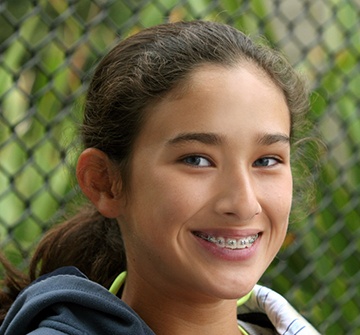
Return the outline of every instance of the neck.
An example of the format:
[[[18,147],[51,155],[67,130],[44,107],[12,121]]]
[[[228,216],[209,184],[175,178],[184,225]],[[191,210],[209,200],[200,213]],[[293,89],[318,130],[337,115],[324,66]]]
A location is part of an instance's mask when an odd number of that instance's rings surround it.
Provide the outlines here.
[[[236,300],[229,300],[204,298],[196,297],[183,292],[171,292],[164,287],[161,290],[151,286],[147,281],[139,280],[139,277],[135,280],[128,276],[121,299],[125,302],[138,313],[141,317],[157,335],[195,335],[199,334],[216,335],[220,334],[239,335],[240,333],[237,325],[236,308]]]

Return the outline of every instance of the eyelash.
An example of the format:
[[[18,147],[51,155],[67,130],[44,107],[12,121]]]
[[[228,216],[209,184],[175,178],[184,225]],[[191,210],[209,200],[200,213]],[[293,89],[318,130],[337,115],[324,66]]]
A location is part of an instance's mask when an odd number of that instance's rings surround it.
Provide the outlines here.
[[[208,158],[201,155],[197,155],[195,154],[193,155],[188,155],[180,159],[181,162],[187,165],[197,167],[197,168],[210,167],[214,166],[214,163]],[[258,159],[252,164],[255,167],[264,167],[264,168],[268,167],[272,167],[282,163],[282,161],[280,158],[271,156],[266,156]],[[257,165],[258,162],[262,162],[264,163],[270,160],[274,160],[275,162],[274,164],[266,165]],[[196,164],[201,160],[205,160],[209,163],[207,165],[203,166],[199,164]],[[193,162],[186,161],[190,159],[194,160],[193,161]]]
[[[256,160],[253,164],[254,167],[272,167],[282,163],[282,160],[280,158],[271,156],[264,156],[266,157],[262,157]],[[262,161],[267,161],[270,160],[274,160],[275,162],[274,164],[268,165],[256,165],[257,162]]]
[[[192,155],[188,155],[186,156],[181,158],[180,161],[185,164],[191,166],[198,168],[211,167],[215,166],[214,165],[214,163],[208,158],[201,155],[198,155],[194,154]],[[208,164],[204,166],[196,164],[197,163],[193,162],[186,161],[190,159],[197,160],[205,160],[209,163]]]

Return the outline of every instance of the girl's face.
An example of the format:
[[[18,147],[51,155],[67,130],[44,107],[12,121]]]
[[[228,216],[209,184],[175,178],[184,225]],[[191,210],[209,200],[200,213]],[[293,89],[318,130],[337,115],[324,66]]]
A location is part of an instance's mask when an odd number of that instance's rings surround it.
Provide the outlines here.
[[[143,281],[160,292],[195,299],[233,299],[241,297],[251,290],[275,256],[282,244],[287,228],[292,196],[292,178],[290,166],[290,147],[289,143],[290,123],[289,113],[283,94],[263,73],[249,65],[227,69],[206,64],[192,75],[186,94],[169,96],[156,105],[136,142],[133,154],[130,193],[119,219],[127,251],[127,262],[130,285]]]

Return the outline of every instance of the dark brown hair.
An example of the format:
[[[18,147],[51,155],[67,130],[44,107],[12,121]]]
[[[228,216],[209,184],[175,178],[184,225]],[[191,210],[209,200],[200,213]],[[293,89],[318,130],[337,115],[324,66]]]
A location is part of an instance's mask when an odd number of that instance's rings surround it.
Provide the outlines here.
[[[87,93],[81,136],[85,148],[94,147],[106,153],[114,163],[118,165],[125,190],[129,186],[125,183],[129,178],[132,147],[147,117],[151,117],[150,107],[165,95],[186,82],[193,70],[205,64],[215,64],[226,67],[251,64],[260,70],[264,75],[264,80],[270,80],[281,89],[287,102],[291,118],[291,139],[293,143],[303,136],[304,124],[304,116],[308,108],[308,93],[302,80],[281,54],[260,43],[255,43],[246,35],[230,26],[219,23],[199,21],[164,24],[146,29],[118,44],[102,59],[95,71]],[[124,251],[119,227],[116,221],[102,217],[92,205],[86,205],[74,217],[50,230],[44,237],[36,250],[30,265],[29,277],[19,273],[3,260],[8,275],[4,282],[6,289],[0,295],[2,318],[20,290],[37,277],[65,265],[72,265],[77,267],[91,279],[107,287],[111,284],[117,274],[126,268]]]

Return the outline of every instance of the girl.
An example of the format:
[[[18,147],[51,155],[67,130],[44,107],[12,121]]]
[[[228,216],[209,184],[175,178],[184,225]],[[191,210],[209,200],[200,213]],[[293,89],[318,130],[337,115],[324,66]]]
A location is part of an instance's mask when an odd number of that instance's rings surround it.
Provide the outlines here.
[[[0,334],[58,335],[63,334],[208,334],[318,334],[281,296],[256,284],[281,247],[287,231],[293,191],[290,152],[308,107],[307,93],[301,80],[291,67],[280,55],[266,47],[255,44],[244,34],[224,24],[196,21],[160,25],[145,30],[118,44],[98,65],[88,91],[81,134],[85,148],[78,159],[77,176],[80,187],[92,205],[84,207],[76,216],[48,233],[38,247],[32,261],[28,278],[7,267],[9,275],[5,281],[6,288],[1,297],[4,320],[0,329]]]

